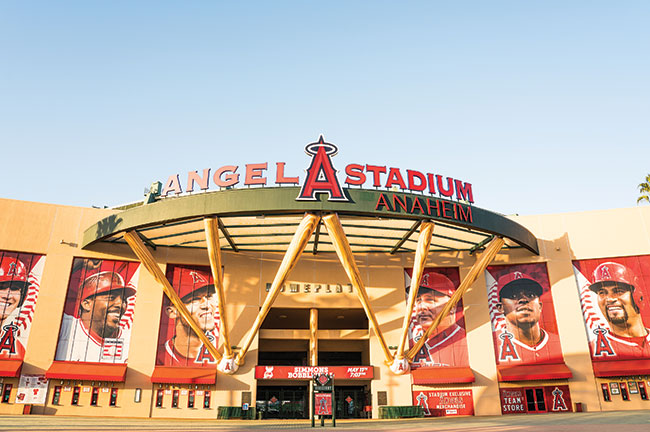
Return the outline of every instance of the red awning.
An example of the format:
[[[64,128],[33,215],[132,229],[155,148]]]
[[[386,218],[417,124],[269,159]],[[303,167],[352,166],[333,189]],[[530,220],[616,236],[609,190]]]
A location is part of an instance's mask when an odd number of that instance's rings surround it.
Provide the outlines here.
[[[547,380],[568,379],[572,377],[572,374],[568,367],[563,363],[559,364],[539,364],[529,365],[507,366],[498,366],[498,379],[500,382],[515,381]]]
[[[216,368],[193,368],[156,366],[151,377],[151,382],[156,383],[187,384],[215,384],[216,380]]]
[[[116,382],[122,382],[125,380],[127,365],[125,364],[78,362],[54,361],[46,373],[46,378],[50,379],[85,380],[109,381]]]
[[[650,360],[638,359],[640,360],[628,360],[606,361],[592,362],[595,377],[601,377],[628,376],[635,375],[650,375]]]
[[[440,384],[467,383],[471,383],[475,381],[474,375],[469,367],[434,367],[432,368],[423,368],[413,369],[411,373],[412,374],[413,384],[421,385]]]
[[[19,377],[21,368],[23,361],[21,360],[0,360],[0,377]]]

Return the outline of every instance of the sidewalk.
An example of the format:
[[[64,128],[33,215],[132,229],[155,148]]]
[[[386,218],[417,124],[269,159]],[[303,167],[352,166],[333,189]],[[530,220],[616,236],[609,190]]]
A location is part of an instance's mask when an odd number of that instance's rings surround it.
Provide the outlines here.
[[[493,432],[502,431],[512,432],[521,431],[530,432],[542,429],[546,432],[650,432],[650,410],[638,411],[526,415],[450,418],[387,420],[338,420],[336,429],[349,430],[397,430],[404,432],[429,430],[446,432],[457,431]],[[101,431],[105,432],[146,431],[238,431],[287,429],[300,430],[311,430],[309,420],[257,421],[225,420],[176,420],[113,418],[91,418],[44,416],[0,416],[0,431]],[[331,421],[326,423],[327,429],[332,430]],[[318,422],[315,430],[321,429]]]

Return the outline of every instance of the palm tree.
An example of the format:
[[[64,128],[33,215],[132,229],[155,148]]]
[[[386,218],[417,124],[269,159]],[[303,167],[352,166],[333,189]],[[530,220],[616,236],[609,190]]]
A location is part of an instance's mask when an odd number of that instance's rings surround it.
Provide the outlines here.
[[[648,174],[645,178],[645,182],[639,184],[638,186],[640,194],[639,198],[637,200],[637,204],[641,203],[643,201],[650,203],[650,174]]]

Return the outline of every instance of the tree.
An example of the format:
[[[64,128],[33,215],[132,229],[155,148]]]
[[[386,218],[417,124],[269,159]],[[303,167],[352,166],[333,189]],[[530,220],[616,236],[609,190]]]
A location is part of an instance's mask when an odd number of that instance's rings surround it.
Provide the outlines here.
[[[641,203],[643,201],[650,203],[650,174],[648,174],[645,178],[645,182],[639,184],[638,186],[640,194],[639,198],[637,200],[637,204]]]

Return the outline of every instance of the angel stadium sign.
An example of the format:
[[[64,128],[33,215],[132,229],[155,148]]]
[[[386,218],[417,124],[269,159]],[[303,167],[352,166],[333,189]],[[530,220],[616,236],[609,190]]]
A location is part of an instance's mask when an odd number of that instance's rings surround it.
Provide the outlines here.
[[[276,162],[275,167],[275,177],[269,176],[269,162],[246,164],[243,169],[236,165],[225,165],[213,170],[207,167],[201,171],[189,171],[185,177],[173,173],[164,184],[161,197],[166,197],[208,190],[212,187],[229,189],[239,186],[265,186],[272,182],[277,186],[292,185],[301,185],[300,190],[295,199],[299,201],[319,201],[317,194],[326,194],[328,201],[351,202],[347,189],[342,187],[337,171],[331,158],[338,153],[338,149],[334,144],[326,143],[322,134],[318,141],[307,145],[305,151],[311,158],[311,162],[302,181],[295,171],[288,173],[285,162]],[[344,168],[345,176],[343,183],[349,187],[355,186],[361,188],[369,184],[374,188],[384,188],[391,191],[426,193],[439,196],[444,199],[454,199],[469,204],[475,203],[471,183],[438,174],[378,165],[351,163]],[[383,206],[390,210],[402,208],[405,212],[427,214],[434,210],[439,215],[455,213],[458,217],[460,205],[452,204],[445,206],[439,201],[428,199],[414,199],[409,203],[393,194],[381,194],[377,204],[378,208]],[[467,206],[462,206],[464,213]]]

